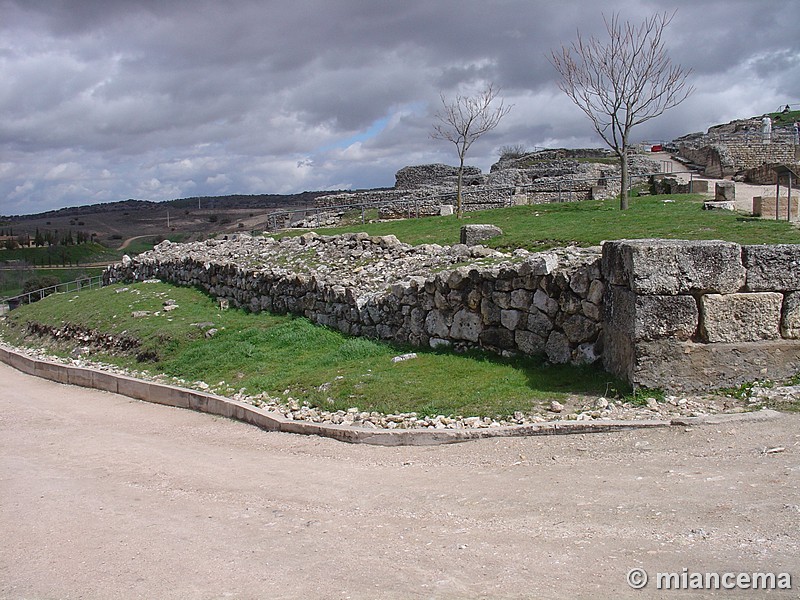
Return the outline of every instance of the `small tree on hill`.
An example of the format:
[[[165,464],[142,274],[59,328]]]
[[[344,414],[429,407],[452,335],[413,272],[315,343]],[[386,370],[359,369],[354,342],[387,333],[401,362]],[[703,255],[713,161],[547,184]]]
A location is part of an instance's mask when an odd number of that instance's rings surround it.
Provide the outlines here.
[[[629,180],[628,153],[632,128],[660,115],[665,111],[683,102],[694,90],[686,82],[691,71],[671,62],[664,47],[663,32],[676,13],[664,13],[652,16],[638,26],[621,21],[618,14],[604,20],[609,37],[606,43],[592,37],[584,40],[579,31],[577,41],[551,53],[551,62],[562,77],[558,87],[590,118],[595,130],[620,159],[622,180],[620,208],[627,209]]]
[[[442,108],[435,116],[438,121],[433,128],[432,138],[449,141],[456,146],[459,159],[457,182],[457,218],[463,218],[462,201],[462,185],[465,157],[472,144],[479,138],[496,127],[504,116],[510,111],[511,106],[504,106],[502,99],[493,109],[492,105],[500,91],[490,84],[485,89],[473,96],[457,95],[454,100],[448,101],[443,94],[441,98]]]

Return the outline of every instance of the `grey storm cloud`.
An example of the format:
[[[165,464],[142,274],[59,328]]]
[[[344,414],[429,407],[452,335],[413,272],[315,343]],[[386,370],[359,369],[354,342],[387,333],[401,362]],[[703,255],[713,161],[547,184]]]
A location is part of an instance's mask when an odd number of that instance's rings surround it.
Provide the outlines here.
[[[488,4],[471,0],[407,0],[403,2],[336,0],[255,1],[101,0],[0,0],[0,214],[22,214],[73,205],[133,198],[161,200],[185,196],[239,193],[285,193],[313,189],[359,188],[392,185],[394,172],[408,164],[454,161],[453,149],[429,136],[440,98],[494,82],[514,108],[499,128],[474,146],[468,161],[485,169],[495,160],[499,145],[554,146],[601,145],[585,118],[557,88],[557,76],[547,54],[581,34],[604,35],[603,16],[616,11],[635,22],[661,10],[678,10],[666,36],[672,59],[692,69],[696,93],[687,102],[634,133],[644,139],[668,139],[718,123],[800,102],[800,6],[796,2],[727,0],[658,2],[647,0],[570,1],[502,0]]]

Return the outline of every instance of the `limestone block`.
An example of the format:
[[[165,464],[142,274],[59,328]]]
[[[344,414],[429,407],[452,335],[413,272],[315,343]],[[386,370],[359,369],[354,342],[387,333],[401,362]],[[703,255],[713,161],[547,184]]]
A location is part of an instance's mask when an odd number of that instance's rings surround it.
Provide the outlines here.
[[[701,332],[705,340],[711,343],[768,340],[779,338],[779,330],[783,300],[783,294],[773,292],[722,294],[708,294],[700,297],[701,323]]]
[[[461,227],[460,238],[460,242],[469,246],[476,245],[481,242],[503,234],[503,231],[497,226],[486,224],[476,224],[472,225],[465,225]]]
[[[585,299],[594,304],[600,304],[602,301],[605,289],[604,283],[600,279],[596,279],[591,282],[588,293]]]
[[[519,326],[523,316],[522,311],[510,309],[508,310],[501,310],[501,325],[506,328],[513,331]]]
[[[429,335],[434,337],[445,338],[449,336],[449,327],[445,316],[440,310],[432,310],[427,314],[425,321],[425,330]]]
[[[791,291],[800,290],[800,245],[781,244],[779,245],[759,245],[743,246],[743,261],[747,271],[746,285],[749,291]]]
[[[723,181],[715,183],[715,201],[735,201],[735,183],[731,181]]]
[[[533,300],[534,307],[552,317],[556,314],[559,309],[559,302],[540,289],[535,292]]]
[[[779,220],[785,220],[789,216],[791,221],[796,221],[800,216],[800,200],[794,196],[790,207],[787,206],[788,202],[788,196],[780,196],[777,201],[775,197],[754,196],[752,212],[754,216],[771,219],[776,219],[776,213]]]
[[[525,354],[530,355],[540,354],[544,352],[546,342],[546,338],[540,336],[532,332],[521,330],[517,330],[514,334],[516,344],[519,351]]]
[[[796,374],[800,369],[800,341],[788,340],[705,344],[671,339],[637,343],[628,373],[618,373],[634,385],[678,391],[707,391],[712,389],[734,386],[759,379],[780,379]],[[606,359],[607,348],[603,353]]]
[[[460,310],[454,315],[452,325],[450,329],[450,336],[455,339],[460,339],[475,342],[479,341],[479,335],[482,329],[481,315],[467,310]]]
[[[441,205],[439,208],[439,215],[442,216],[446,216],[453,215],[454,213],[454,209],[453,205]]]
[[[791,292],[784,295],[781,325],[781,334],[784,338],[793,339],[800,339],[800,292]]]
[[[510,304],[512,308],[525,310],[529,308],[531,304],[533,296],[533,293],[524,289],[516,289],[511,292],[510,300]]]
[[[576,344],[593,340],[597,334],[599,330],[598,324],[582,315],[573,315],[563,323],[562,327],[570,343]]]
[[[738,244],[722,241],[695,241],[646,239],[642,240],[622,240],[607,242],[603,245],[602,270],[607,280],[614,285],[625,285],[638,294],[647,295],[666,295],[696,293],[735,293],[744,285],[746,272],[741,259],[741,248]]]
[[[553,328],[553,324],[546,314],[538,310],[534,309],[529,312],[527,318],[526,329],[531,332],[536,334],[544,338],[548,337]]]
[[[689,295],[669,296],[639,296],[621,286],[612,286],[606,299],[606,321],[608,328],[620,332],[632,341],[653,340],[667,337],[683,340],[690,339],[696,332],[699,322],[699,312],[695,298]]]
[[[559,261],[556,255],[549,253],[540,253],[532,256],[526,259],[519,267],[519,276],[526,276],[531,275],[538,276],[549,275],[558,267]]]
[[[565,364],[569,362],[571,358],[571,354],[569,342],[565,334],[562,332],[555,330],[549,334],[545,347],[545,352],[550,362],[556,364]]]

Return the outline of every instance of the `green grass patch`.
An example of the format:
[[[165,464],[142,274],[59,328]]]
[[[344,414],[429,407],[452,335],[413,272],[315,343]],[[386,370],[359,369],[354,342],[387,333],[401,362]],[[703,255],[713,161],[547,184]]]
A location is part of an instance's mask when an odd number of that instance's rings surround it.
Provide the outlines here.
[[[236,309],[220,311],[212,299],[198,290],[161,284],[118,285],[69,295],[57,294],[13,311],[0,328],[0,336],[12,343],[40,345],[41,339],[25,339],[24,328],[28,320],[55,326],[74,322],[103,332],[136,337],[143,345],[135,354],[151,356],[152,362],[137,362],[135,355],[123,356],[98,355],[93,358],[155,374],[162,373],[189,381],[203,381],[224,394],[244,388],[247,393],[283,396],[287,389],[291,397],[331,411],[356,407],[363,411],[412,412],[427,414],[498,416],[537,410],[554,399],[564,402],[572,396],[604,395],[611,387],[625,392],[625,385],[598,369],[567,366],[545,366],[543,359],[531,357],[508,359],[480,352],[465,354],[415,349],[419,358],[392,364],[393,356],[412,350],[366,339],[349,337],[301,318],[251,313]],[[208,340],[197,323],[211,323],[219,332]],[[165,300],[174,300],[179,307],[171,312],[162,312]],[[132,318],[133,311],[150,311],[151,316]],[[67,353],[72,348],[63,345],[59,351]]]
[[[602,240],[654,238],[681,239],[717,239],[747,244],[800,243],[800,229],[785,221],[765,220],[727,211],[702,211],[703,196],[698,195],[662,195],[634,199],[629,210],[619,211],[617,199],[535,205],[466,213],[461,221],[452,216],[402,220],[362,224],[316,230],[326,234],[364,231],[372,235],[396,235],[401,241],[412,244],[435,243],[446,245],[458,243],[461,225],[473,223],[494,224],[501,228],[504,234],[487,242],[489,246],[504,250],[519,248],[539,250],[571,244],[582,246],[598,245]],[[298,232],[288,232],[283,235],[298,235]]]

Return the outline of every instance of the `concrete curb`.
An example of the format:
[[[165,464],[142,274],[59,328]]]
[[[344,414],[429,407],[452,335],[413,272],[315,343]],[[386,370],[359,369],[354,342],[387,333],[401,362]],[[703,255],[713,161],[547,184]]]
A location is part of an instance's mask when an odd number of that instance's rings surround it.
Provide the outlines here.
[[[184,408],[238,420],[266,430],[329,437],[343,442],[390,446],[416,446],[446,444],[486,438],[610,432],[634,429],[719,423],[719,417],[735,417],[736,421],[746,420],[751,415],[759,415],[759,419],[774,418],[780,414],[774,411],[700,418],[674,419],[670,421],[657,420],[569,421],[554,421],[523,425],[474,429],[372,429],[290,420],[279,414],[231,399],[184,388],[140,380],[116,374],[41,360],[24,355],[6,347],[0,346],[0,361],[24,373],[60,383],[96,389],[116,393],[140,400],[180,408]]]

